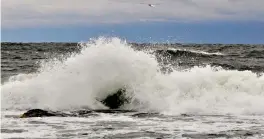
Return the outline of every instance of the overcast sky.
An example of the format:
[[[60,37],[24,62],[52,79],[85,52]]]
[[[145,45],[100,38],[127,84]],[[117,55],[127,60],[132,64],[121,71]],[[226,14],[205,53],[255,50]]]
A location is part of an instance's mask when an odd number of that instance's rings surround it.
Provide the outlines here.
[[[158,39],[165,38],[169,36],[173,36],[182,41],[191,42],[214,42],[213,34],[220,34],[219,42],[226,40],[225,44],[229,42],[225,36],[224,34],[228,34],[232,33],[234,38],[230,42],[239,43],[248,43],[242,38],[248,38],[249,43],[264,43],[264,0],[2,0],[1,3],[2,20],[1,24],[2,30],[2,41],[80,41],[86,38],[105,34],[120,35],[125,38],[136,41],[143,32],[145,39],[150,37]],[[198,36],[190,36],[190,34],[194,34],[208,35],[208,37],[204,36],[199,40]],[[205,31],[207,26],[216,32],[211,34]],[[132,28],[139,31],[132,35],[129,32]],[[71,34],[80,35],[80,39],[73,36],[74,39],[71,39]],[[175,30],[173,34],[168,26],[172,27]],[[153,4],[157,6],[149,7],[148,4]],[[53,34],[52,40],[47,37]],[[159,28],[164,30],[154,32]],[[86,34],[79,31],[86,30]],[[157,37],[153,33],[160,33]],[[240,32],[240,34],[233,34],[234,32]],[[248,32],[252,38],[249,38]],[[33,37],[29,35],[38,35]],[[25,35],[28,37],[20,37]],[[238,39],[236,42],[236,35]],[[183,35],[188,34],[189,36]]]

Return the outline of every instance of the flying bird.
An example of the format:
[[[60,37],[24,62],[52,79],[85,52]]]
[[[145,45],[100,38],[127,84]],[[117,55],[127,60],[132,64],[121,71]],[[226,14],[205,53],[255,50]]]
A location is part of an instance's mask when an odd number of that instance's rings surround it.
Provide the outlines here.
[[[148,6],[152,7],[156,7],[155,6],[154,4],[148,4]]]
[[[160,4],[149,4],[145,3],[141,3],[139,4],[144,4],[145,6],[145,4],[149,6],[150,7],[157,7],[155,6]]]

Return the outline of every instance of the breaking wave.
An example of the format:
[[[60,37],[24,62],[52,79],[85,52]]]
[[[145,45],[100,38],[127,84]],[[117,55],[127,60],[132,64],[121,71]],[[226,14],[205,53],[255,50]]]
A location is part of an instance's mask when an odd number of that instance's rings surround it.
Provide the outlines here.
[[[184,71],[174,70],[172,72],[165,74],[161,72],[160,67],[155,56],[150,53],[135,50],[128,44],[118,38],[99,38],[85,43],[80,43],[81,51],[66,57],[63,60],[51,59],[47,62],[42,62],[39,72],[30,74],[21,74],[10,78],[9,81],[1,85],[2,91],[2,109],[6,109],[10,110],[15,109],[43,108],[56,109],[77,109],[83,107],[87,107],[93,109],[100,109],[105,108],[97,99],[104,98],[111,92],[119,88],[126,87],[127,93],[132,99],[131,103],[124,105],[123,109],[132,109],[140,111],[154,111],[162,113],[171,114],[191,113],[196,114],[264,114],[264,75],[258,75],[249,71],[226,70],[209,66],[203,67],[194,67]]]

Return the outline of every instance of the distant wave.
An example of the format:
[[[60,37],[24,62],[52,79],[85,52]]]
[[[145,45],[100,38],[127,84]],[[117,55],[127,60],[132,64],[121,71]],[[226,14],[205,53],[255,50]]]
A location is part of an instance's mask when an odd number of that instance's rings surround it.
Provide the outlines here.
[[[223,56],[224,54],[218,52],[216,53],[212,53],[201,51],[194,50],[178,49],[171,48],[169,49],[162,49],[154,51],[158,54],[161,54],[165,56],[178,57],[183,57],[181,56],[188,57],[204,57],[219,56]]]
[[[249,58],[264,58],[264,50],[253,50],[251,51],[246,53],[244,57]]]
[[[203,51],[195,50],[180,49],[178,49],[170,48],[169,50],[178,51],[182,51],[194,53],[198,54],[209,55],[219,55],[220,56],[225,55],[219,52],[212,53]]]

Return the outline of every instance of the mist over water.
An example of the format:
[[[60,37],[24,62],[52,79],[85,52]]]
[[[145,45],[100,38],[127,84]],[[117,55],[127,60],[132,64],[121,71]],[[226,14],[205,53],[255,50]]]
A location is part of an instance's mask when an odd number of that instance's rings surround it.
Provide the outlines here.
[[[159,63],[156,56],[150,52],[137,50],[133,49],[131,45],[117,38],[101,38],[85,43],[80,43],[81,49],[79,53],[75,53],[66,57],[62,60],[51,59],[47,61],[40,62],[40,67],[36,73],[22,74],[10,77],[8,81],[1,85],[2,91],[2,109],[11,110],[37,108],[46,108],[54,110],[68,110],[86,107],[93,109],[108,109],[96,100],[106,97],[109,93],[126,86],[129,97],[132,97],[132,102],[123,106],[122,109],[131,109],[139,111],[156,112],[165,114],[176,115],[184,113],[197,114],[256,114],[260,115],[264,114],[264,75],[255,73],[251,71],[247,71],[229,70],[209,65],[201,67],[195,66],[184,70],[180,70],[176,67],[171,67],[171,73],[165,73],[161,71],[163,65]],[[209,55],[213,54],[224,56],[224,54],[214,52],[205,54]],[[206,52],[195,51],[195,53],[204,53]]]

